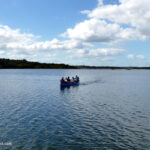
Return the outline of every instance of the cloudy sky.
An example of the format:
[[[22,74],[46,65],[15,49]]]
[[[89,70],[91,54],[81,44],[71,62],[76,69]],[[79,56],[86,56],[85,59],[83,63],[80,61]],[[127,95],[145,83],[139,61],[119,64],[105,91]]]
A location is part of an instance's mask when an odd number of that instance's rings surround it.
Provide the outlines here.
[[[76,65],[92,65],[135,66],[150,66],[150,0],[6,0],[0,0],[0,58],[23,59],[34,61],[60,63],[64,63]]]

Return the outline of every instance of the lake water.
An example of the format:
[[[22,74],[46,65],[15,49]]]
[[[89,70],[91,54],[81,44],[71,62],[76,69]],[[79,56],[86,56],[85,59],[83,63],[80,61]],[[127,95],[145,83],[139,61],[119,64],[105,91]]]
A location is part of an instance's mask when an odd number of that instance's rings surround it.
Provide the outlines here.
[[[9,70],[0,70],[0,149],[15,150],[94,150],[150,150],[150,70],[69,70],[31,69],[23,70],[11,69]],[[59,81],[62,76],[75,76],[77,73],[80,77],[80,85],[78,86],[62,89],[61,90]],[[10,145],[9,145],[5,142],[10,142]]]

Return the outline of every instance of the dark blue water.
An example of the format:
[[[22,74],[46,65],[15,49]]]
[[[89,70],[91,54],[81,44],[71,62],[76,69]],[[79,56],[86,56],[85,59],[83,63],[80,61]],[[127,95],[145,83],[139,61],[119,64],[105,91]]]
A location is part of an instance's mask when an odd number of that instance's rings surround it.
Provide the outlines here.
[[[13,144],[8,146],[0,144],[0,149],[21,150],[98,150],[150,150],[150,71],[146,70],[41,70],[17,70],[0,70],[0,143],[10,142]],[[80,85],[78,86],[62,89],[60,90],[59,81],[62,76],[75,76],[77,73],[80,77]]]

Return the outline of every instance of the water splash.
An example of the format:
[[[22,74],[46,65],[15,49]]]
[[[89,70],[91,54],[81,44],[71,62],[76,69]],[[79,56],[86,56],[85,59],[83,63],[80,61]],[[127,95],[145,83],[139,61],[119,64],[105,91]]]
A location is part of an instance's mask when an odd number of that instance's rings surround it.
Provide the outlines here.
[[[80,82],[80,85],[88,85],[98,83],[103,83],[105,82],[101,80],[103,79],[96,79],[98,80],[86,81]]]

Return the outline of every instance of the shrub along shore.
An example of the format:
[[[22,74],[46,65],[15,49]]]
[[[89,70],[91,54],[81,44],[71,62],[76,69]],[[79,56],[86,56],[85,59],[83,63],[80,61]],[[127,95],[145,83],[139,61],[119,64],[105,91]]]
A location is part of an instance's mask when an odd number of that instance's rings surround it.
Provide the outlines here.
[[[127,66],[123,67],[113,66],[89,66],[81,65],[77,66],[65,64],[50,63],[46,63],[34,62],[28,61],[24,59],[22,60],[6,59],[1,58],[0,61],[0,69],[26,69],[30,68],[35,69],[129,69],[127,70],[134,69],[150,69],[150,67],[143,67]]]

